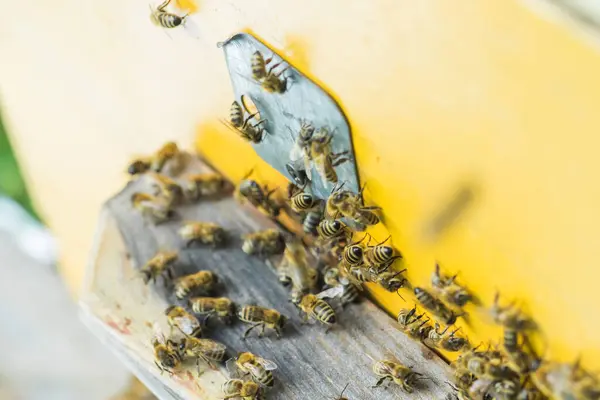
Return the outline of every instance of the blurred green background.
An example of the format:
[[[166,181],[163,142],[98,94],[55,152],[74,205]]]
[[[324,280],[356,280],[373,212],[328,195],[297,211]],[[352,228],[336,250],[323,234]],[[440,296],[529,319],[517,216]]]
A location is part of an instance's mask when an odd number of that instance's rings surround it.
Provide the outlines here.
[[[11,147],[0,114],[0,195],[5,195],[12,198],[21,205],[33,216],[37,219],[39,219],[33,207],[20,171],[18,164]]]

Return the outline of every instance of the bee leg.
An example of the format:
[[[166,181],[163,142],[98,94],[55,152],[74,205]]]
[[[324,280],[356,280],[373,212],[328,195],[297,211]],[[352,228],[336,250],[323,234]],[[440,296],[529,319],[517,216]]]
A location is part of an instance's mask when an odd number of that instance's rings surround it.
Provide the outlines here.
[[[155,360],[154,362],[155,364],[161,372],[161,376],[163,374],[164,370]]]
[[[243,336],[242,339],[245,340],[248,335],[252,330],[262,324],[258,323],[251,326],[245,331]]]
[[[261,331],[258,336],[260,338],[261,338],[265,335],[264,334],[266,326],[265,323],[261,323],[260,326],[261,324]]]
[[[350,158],[345,157],[338,159],[331,163],[332,167],[335,167],[346,162],[350,161]]]
[[[166,0],[156,8],[158,9],[156,10],[164,12],[164,10],[166,7],[171,1],[172,0]]]
[[[382,385],[389,377],[387,376],[383,376],[385,377],[380,378],[374,386],[372,386],[372,388],[376,388]]]

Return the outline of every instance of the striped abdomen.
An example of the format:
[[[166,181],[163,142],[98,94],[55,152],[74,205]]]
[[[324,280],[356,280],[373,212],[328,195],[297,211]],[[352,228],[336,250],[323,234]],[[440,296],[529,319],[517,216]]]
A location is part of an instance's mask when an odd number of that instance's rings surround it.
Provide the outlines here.
[[[347,284],[349,285],[344,285],[344,290],[342,294],[339,298],[342,305],[344,305],[352,303],[357,301],[360,297],[360,293],[356,286],[352,284]]]
[[[310,234],[315,235],[317,234],[318,225],[321,220],[321,213],[317,211],[310,211],[306,216],[303,223],[303,231]]]
[[[230,121],[233,126],[237,128],[239,128],[243,126],[244,119],[243,118],[243,111],[241,107],[237,101],[234,101],[231,106],[230,111]]]
[[[363,248],[359,245],[350,245],[345,247],[343,255],[343,260],[352,266],[355,266],[363,262]]]
[[[322,220],[317,229],[319,236],[323,238],[334,238],[339,236],[345,233],[346,225],[339,220]]]
[[[253,78],[257,80],[261,80],[265,78],[267,74],[266,69],[265,61],[262,55],[259,51],[255,51],[252,56],[251,60],[251,64],[252,74]]]
[[[238,317],[241,321],[246,322],[262,322],[264,319],[264,308],[257,306],[245,306],[240,310],[238,312]]]
[[[379,223],[380,221],[379,217],[373,212],[369,210],[359,209],[354,217],[358,222],[363,224],[366,225],[375,225]]]
[[[318,299],[316,304],[313,309],[312,313],[316,319],[325,324],[331,325],[336,323],[336,316],[334,311],[332,307],[328,303],[321,299]]]
[[[274,377],[271,371],[267,371],[260,363],[256,362],[251,362],[256,368],[252,369],[250,372],[254,379],[256,381],[268,387],[273,387],[274,383]]]
[[[291,198],[290,201],[291,206],[296,212],[305,211],[315,206],[316,200],[313,196],[307,193],[299,193]]]
[[[182,24],[183,20],[183,18],[182,18],[177,15],[169,13],[164,12],[160,12],[156,14],[156,19],[160,25],[161,26],[165,28],[174,28]]]
[[[417,299],[423,306],[424,307],[430,310],[435,310],[437,303],[437,301],[432,295],[422,288],[417,287],[413,289]]]

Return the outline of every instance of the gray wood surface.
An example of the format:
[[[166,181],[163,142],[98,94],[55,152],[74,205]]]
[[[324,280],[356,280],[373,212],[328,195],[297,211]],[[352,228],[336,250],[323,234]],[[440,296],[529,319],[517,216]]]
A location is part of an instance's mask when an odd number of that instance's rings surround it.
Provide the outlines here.
[[[268,394],[269,399],[336,399],[345,384],[349,385],[344,395],[350,399],[443,399],[450,389],[445,383],[449,375],[449,367],[424,346],[411,340],[396,328],[396,322],[370,302],[366,301],[348,306],[338,314],[339,323],[326,334],[323,325],[302,325],[297,309],[288,300],[288,290],[279,284],[275,272],[262,260],[248,256],[241,251],[241,234],[273,226],[272,222],[248,206],[241,206],[230,196],[216,201],[205,201],[176,208],[180,219],[154,226],[147,223],[132,209],[129,200],[134,191],[150,191],[147,176],[126,185],[123,191],[107,202],[107,209],[115,218],[129,253],[137,265],[141,266],[160,249],[182,249],[176,269],[178,277],[202,269],[208,269],[217,274],[220,280],[220,287],[216,294],[229,297],[239,305],[255,304],[276,309],[291,318],[280,340],[270,335],[259,340],[254,332],[244,342],[241,337],[247,325],[237,322],[229,327],[212,320],[205,331],[206,336],[227,344],[231,356],[241,351],[249,351],[275,362],[279,367],[275,371],[276,385]],[[379,360],[390,354],[429,378],[410,396],[397,387],[371,389],[377,380],[371,370],[373,360]],[[209,221],[218,223],[228,230],[230,239],[227,246],[216,249],[201,247],[186,248],[176,232],[183,220]],[[170,303],[177,304],[176,300],[159,282],[154,289],[157,296],[165,296]]]

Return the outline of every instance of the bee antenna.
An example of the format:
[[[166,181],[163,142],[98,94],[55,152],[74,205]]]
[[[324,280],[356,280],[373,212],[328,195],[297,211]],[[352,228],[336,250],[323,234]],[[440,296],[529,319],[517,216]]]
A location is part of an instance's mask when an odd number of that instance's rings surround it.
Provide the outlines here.
[[[396,293],[397,293],[397,294],[402,300],[406,302],[406,301],[402,296],[399,291],[399,288]]]
[[[377,245],[377,246],[381,246],[383,244],[391,238],[391,235],[389,235],[386,239],[378,244]]]
[[[247,179],[253,172],[255,167],[252,167],[250,170],[242,179],[243,180]]]
[[[345,386],[340,394],[340,398],[342,396],[349,385],[349,381]]]

